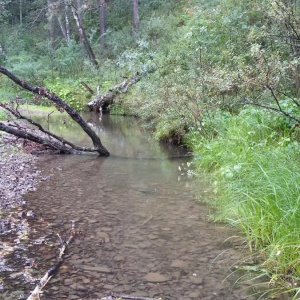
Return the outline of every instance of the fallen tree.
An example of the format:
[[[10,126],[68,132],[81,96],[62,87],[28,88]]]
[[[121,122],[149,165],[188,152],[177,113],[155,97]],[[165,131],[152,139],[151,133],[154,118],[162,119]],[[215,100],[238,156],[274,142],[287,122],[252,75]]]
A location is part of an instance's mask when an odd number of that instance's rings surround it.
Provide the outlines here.
[[[56,108],[60,111],[65,111],[82,129],[91,139],[94,147],[90,148],[77,146],[71,142],[56,135],[46,130],[39,124],[24,116],[18,111],[18,105],[16,109],[11,108],[8,104],[2,104],[0,105],[3,110],[9,114],[11,114],[17,118],[27,121],[29,124],[33,125],[36,130],[31,130],[27,127],[23,127],[15,122],[9,123],[0,122],[0,130],[14,135],[18,137],[26,139],[45,146],[47,148],[63,154],[76,154],[80,152],[97,152],[103,156],[109,156],[109,151],[103,146],[99,137],[88,125],[79,114],[54,93],[50,92],[44,87],[40,87],[32,85],[20,79],[10,72],[5,67],[0,66],[0,73],[4,74],[18,85],[29,91],[42,96],[53,102]]]
[[[102,110],[103,107],[107,107],[108,105],[112,104],[114,100],[118,95],[122,93],[126,93],[128,90],[128,88],[140,80],[141,76],[141,75],[138,71],[135,75],[125,80],[117,85],[113,87],[107,92],[103,94],[99,95],[87,104],[90,110],[93,110],[97,111]]]

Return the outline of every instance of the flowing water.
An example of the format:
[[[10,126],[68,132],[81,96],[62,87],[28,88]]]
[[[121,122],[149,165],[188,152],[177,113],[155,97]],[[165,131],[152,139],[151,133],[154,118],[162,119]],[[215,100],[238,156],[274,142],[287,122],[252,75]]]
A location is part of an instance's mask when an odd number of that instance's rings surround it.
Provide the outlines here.
[[[99,157],[95,155],[62,155],[41,157],[40,167],[43,171],[44,180],[35,192],[28,194],[26,198],[29,207],[37,215],[30,220],[34,230],[31,235],[29,256],[35,260],[33,276],[39,277],[54,264],[60,241],[55,233],[65,234],[74,220],[78,234],[70,245],[59,273],[47,284],[42,299],[98,299],[111,293],[168,299],[216,299],[236,300],[257,298],[249,295],[250,285],[236,283],[237,275],[229,276],[241,257],[239,243],[228,237],[235,235],[234,231],[221,224],[212,223],[207,219],[208,209],[196,200],[199,196],[207,200],[210,196],[209,188],[203,183],[194,181],[190,174],[190,157],[185,156],[185,150],[179,147],[164,146],[150,139],[148,134],[138,126],[134,118],[106,116],[100,119],[98,114],[90,114],[85,117],[94,129],[99,133],[104,145],[110,150],[111,156],[107,158]],[[83,145],[90,145],[89,139],[74,125],[64,124],[59,118],[51,128]],[[26,295],[35,287],[23,281],[22,285],[14,285],[15,279],[10,281],[11,289],[23,290]],[[18,299],[7,291],[3,299]]]

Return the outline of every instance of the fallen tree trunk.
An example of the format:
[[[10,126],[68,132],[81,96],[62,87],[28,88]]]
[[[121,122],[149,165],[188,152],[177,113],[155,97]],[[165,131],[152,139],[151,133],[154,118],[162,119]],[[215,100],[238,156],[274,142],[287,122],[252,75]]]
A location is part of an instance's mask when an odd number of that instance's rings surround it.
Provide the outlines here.
[[[129,78],[124,81],[113,87],[107,92],[101,95],[99,95],[94,99],[87,104],[87,105],[91,111],[92,110],[98,111],[102,109],[102,107],[106,107],[111,104],[112,104],[114,100],[119,94],[127,92],[129,87],[139,81],[141,77],[141,74],[137,72],[135,75]]]
[[[26,120],[33,125],[38,127],[41,132],[45,133],[53,139],[43,138],[30,133],[25,129],[19,128],[14,128],[14,126],[0,122],[0,130],[13,134],[19,137],[27,139],[37,143],[45,145],[51,149],[57,150],[61,153],[66,153],[71,154],[78,153],[78,151],[89,152],[97,152],[103,156],[109,156],[108,150],[103,146],[99,137],[88,125],[82,118],[79,113],[78,113],[67,104],[59,97],[55,94],[48,91],[43,87],[33,86],[26,82],[21,80],[13,74],[3,67],[0,66],[0,73],[4,74],[18,85],[29,91],[47,98],[53,102],[59,111],[66,111],[73,120],[80,125],[84,132],[91,138],[94,147],[90,148],[80,147],[75,145],[68,141],[58,137],[42,128],[42,126],[23,116],[16,110],[9,109],[6,105],[2,104],[1,107],[5,110],[11,113],[18,118]]]

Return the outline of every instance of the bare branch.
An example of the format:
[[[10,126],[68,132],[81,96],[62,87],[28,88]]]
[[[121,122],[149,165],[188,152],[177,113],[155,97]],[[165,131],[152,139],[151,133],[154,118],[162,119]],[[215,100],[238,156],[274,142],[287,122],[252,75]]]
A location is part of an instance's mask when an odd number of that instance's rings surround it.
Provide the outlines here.
[[[52,141],[48,139],[37,136],[24,130],[17,129],[10,125],[7,125],[2,122],[0,122],[0,130],[14,135],[24,139],[32,141],[36,143],[41,144],[50,148],[58,151],[61,153],[70,154],[74,154],[74,150],[63,145],[62,144],[55,141]]]
[[[40,279],[40,281],[35,288],[31,294],[27,299],[28,300],[38,300],[40,299],[39,295],[42,290],[48,282],[58,270],[60,265],[63,261],[63,257],[68,246],[71,242],[75,236],[76,234],[74,221],[72,221],[72,225],[70,230],[68,231],[68,235],[66,239],[63,241],[60,237],[60,241],[61,245],[60,245],[58,258],[56,264],[48,270],[44,276]]]
[[[109,156],[109,152],[107,150],[102,144],[100,139],[96,133],[92,130],[79,114],[68,105],[59,97],[56,94],[48,92],[44,87],[33,86],[26,82],[21,80],[13,74],[3,67],[0,66],[0,73],[3,73],[5,75],[17,84],[26,89],[36,94],[41,95],[47,98],[53,102],[57,107],[66,111],[74,121],[78,123],[81,127],[88,135],[92,139],[94,147],[91,151],[93,152],[97,152],[101,155],[105,156]],[[76,150],[81,151],[89,151],[90,148],[76,147]]]
[[[66,144],[72,147],[72,148],[76,147],[74,144],[55,134],[49,131],[44,129],[40,124],[25,116],[21,115],[19,111],[16,109],[15,111],[4,105],[5,104],[0,103],[0,107],[8,111],[12,114],[19,119],[22,119],[27,121],[31,124],[37,127],[42,132],[48,135],[49,136],[53,137],[58,140],[64,144]],[[51,113],[48,115],[49,116]]]
[[[272,95],[275,100],[280,112],[284,112],[283,111],[280,105],[279,100],[276,95],[273,88],[269,85],[271,84],[267,84],[266,86],[268,90],[269,89]]]
[[[255,102],[250,99],[246,98],[243,98],[247,101],[243,104],[247,104],[256,106],[270,110],[280,113],[293,120],[297,122],[300,122],[300,119],[284,111],[274,107],[262,104]]]

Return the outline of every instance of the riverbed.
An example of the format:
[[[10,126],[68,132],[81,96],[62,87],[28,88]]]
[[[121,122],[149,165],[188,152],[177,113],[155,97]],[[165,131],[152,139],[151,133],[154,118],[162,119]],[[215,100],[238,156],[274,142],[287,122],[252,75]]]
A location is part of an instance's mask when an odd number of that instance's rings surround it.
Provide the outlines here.
[[[3,288],[3,299],[16,299],[21,295],[28,295],[36,283],[24,277],[24,267],[28,268],[30,276],[40,278],[55,262],[59,246],[58,234],[64,236],[74,221],[78,233],[70,247],[58,274],[51,280],[44,290],[42,299],[99,299],[111,293],[167,299],[203,299],[207,300],[218,299],[230,300],[255,299],[252,283],[236,284],[241,274],[236,272],[236,267],[245,254],[242,239],[236,231],[222,224],[214,223],[208,218],[209,209],[198,201],[200,197],[207,200],[214,196],[207,184],[194,180],[192,159],[186,149],[159,144],[144,130],[138,124],[134,118],[91,114],[84,117],[100,136],[104,145],[110,150],[111,156],[107,158],[99,157],[95,155],[45,155],[40,158],[39,168],[44,176],[36,191],[30,192],[25,196],[26,203],[34,214],[29,222],[32,228],[29,240],[23,241],[24,251],[20,250],[18,259],[10,262],[11,271],[7,270]],[[77,126],[59,119],[52,120],[49,128],[83,146],[90,143]]]

